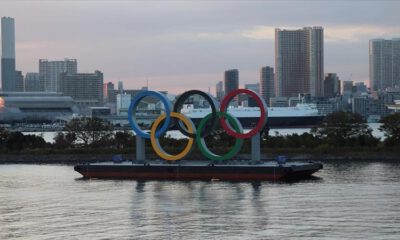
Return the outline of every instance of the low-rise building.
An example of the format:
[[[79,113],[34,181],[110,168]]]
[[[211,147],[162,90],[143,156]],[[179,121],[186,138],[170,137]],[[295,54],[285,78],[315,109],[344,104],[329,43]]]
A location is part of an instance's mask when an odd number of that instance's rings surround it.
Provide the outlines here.
[[[71,97],[62,95],[61,93],[27,92],[4,92],[0,94],[0,122],[4,123],[15,122],[50,122],[62,118],[70,118],[72,115],[80,113]]]

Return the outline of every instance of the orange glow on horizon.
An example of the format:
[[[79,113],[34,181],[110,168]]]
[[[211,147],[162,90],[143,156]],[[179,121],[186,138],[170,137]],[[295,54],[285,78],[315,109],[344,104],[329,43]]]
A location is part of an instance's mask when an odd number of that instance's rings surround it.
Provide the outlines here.
[[[1,96],[0,99],[0,108],[3,108],[5,106],[5,102],[3,98]]]

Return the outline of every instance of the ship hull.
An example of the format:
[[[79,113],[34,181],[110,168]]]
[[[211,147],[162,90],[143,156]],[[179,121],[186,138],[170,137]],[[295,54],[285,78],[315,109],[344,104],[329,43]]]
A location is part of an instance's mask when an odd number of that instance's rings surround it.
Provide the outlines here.
[[[211,164],[207,162],[178,164],[164,163],[139,163],[125,162],[120,164],[109,163],[95,164],[85,164],[75,166],[75,171],[79,172],[85,178],[118,179],[153,180],[215,180],[215,179],[227,181],[255,181],[274,180],[297,179],[307,178],[317,171],[322,169],[322,164],[316,163],[294,163],[279,165],[272,163],[268,164],[264,163],[254,165],[246,164],[242,165],[226,164]]]
[[[270,129],[273,128],[285,128],[289,127],[293,128],[300,127],[310,127],[317,126],[322,123],[324,116],[300,116],[298,117],[267,117],[267,125]],[[240,122],[245,129],[250,129],[255,127],[260,117],[237,117]],[[195,123],[196,127],[202,119],[198,118],[190,118]]]

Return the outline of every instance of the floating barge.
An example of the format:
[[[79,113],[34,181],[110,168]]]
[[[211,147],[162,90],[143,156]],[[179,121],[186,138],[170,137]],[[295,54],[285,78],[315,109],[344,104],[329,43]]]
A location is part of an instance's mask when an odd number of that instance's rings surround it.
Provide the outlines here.
[[[251,164],[247,161],[232,161],[216,164],[209,161],[202,161],[182,160],[177,163],[153,160],[144,162],[126,161],[120,163],[108,162],[76,165],[74,169],[86,178],[113,179],[157,180],[202,180],[243,181],[286,180],[303,179],[309,177],[314,173],[323,168],[323,164],[310,162],[309,163],[293,162],[289,162],[282,164],[275,162],[262,162]]]

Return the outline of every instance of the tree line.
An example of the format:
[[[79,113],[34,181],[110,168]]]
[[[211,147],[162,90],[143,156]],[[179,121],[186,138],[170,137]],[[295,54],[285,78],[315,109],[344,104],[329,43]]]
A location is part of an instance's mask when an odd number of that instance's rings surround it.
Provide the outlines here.
[[[372,135],[372,130],[362,116],[358,114],[343,112],[336,112],[326,116],[321,125],[312,129],[309,133],[286,135],[288,136],[264,134],[261,143],[263,149],[280,149],[284,148],[299,149],[344,148],[372,149],[377,147],[384,148],[394,148],[400,146],[400,113],[389,115],[381,119],[381,125],[379,129],[383,132],[385,136],[384,140],[378,138]],[[0,152],[17,152],[27,149],[51,149],[55,150],[76,149],[92,149],[97,150],[104,149],[118,150],[125,149],[134,149],[136,140],[134,134],[130,131],[114,131],[111,124],[103,119],[86,117],[82,118],[74,118],[65,125],[64,131],[56,133],[53,143],[48,143],[41,136],[31,135],[25,135],[20,132],[12,132],[0,127]],[[233,145],[235,140],[227,135],[221,130],[217,130],[215,133],[207,137],[207,145],[211,148],[216,148],[223,152],[226,149]],[[174,139],[167,136],[160,140],[162,146],[170,150],[182,148],[188,139]],[[248,139],[243,147],[244,149],[250,148],[250,143]],[[146,141],[148,147],[150,145],[149,141]]]

